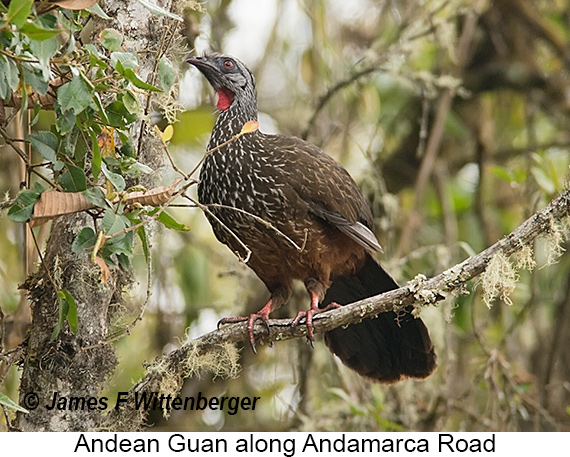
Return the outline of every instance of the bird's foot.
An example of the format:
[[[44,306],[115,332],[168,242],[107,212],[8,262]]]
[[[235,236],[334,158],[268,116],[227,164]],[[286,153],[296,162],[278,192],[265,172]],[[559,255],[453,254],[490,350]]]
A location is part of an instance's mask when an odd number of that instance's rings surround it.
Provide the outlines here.
[[[311,305],[310,309],[303,311],[299,311],[296,316],[292,321],[291,326],[293,329],[298,325],[302,318],[305,318],[305,324],[307,328],[307,338],[313,348],[314,348],[314,340],[313,317],[316,315],[329,310],[339,308],[341,305],[333,302],[322,308],[318,308],[318,298],[316,294],[312,294]]]
[[[268,325],[269,314],[271,311],[271,300],[267,305],[258,312],[250,314],[248,317],[232,317],[222,318],[218,323],[218,328],[222,325],[235,323],[247,321],[247,328],[249,340],[251,346],[254,353],[257,353],[256,349],[254,331],[255,322],[258,320],[261,320],[269,332],[269,323]]]

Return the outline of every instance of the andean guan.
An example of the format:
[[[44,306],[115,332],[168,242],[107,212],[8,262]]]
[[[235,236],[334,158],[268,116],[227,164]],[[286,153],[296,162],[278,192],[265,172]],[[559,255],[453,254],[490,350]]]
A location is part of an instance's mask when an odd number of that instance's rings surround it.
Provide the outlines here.
[[[332,307],[344,305],[397,288],[397,284],[372,255],[381,248],[373,232],[373,218],[367,203],[353,179],[343,167],[313,144],[292,136],[264,134],[257,130],[232,140],[245,124],[258,118],[256,86],[253,75],[241,61],[229,56],[214,53],[200,57],[191,57],[186,60],[205,76],[218,95],[217,107],[220,112],[209,141],[207,154],[201,169],[198,188],[198,200],[209,209],[206,214],[217,238],[243,259],[249,256],[247,263],[264,283],[270,292],[270,299],[259,312],[246,317],[222,319],[221,323],[248,321],[249,339],[255,351],[253,328],[256,320],[267,322],[270,313],[283,305],[290,297],[294,280],[302,280],[311,298],[310,310],[296,314],[294,326],[305,317],[309,341],[313,340],[312,318],[316,314]],[[407,377],[426,378],[436,369],[436,355],[426,327],[421,319],[413,317],[409,309],[397,315],[393,312],[381,313],[375,318],[324,333],[324,339],[328,347],[347,366],[369,380],[391,384]]]

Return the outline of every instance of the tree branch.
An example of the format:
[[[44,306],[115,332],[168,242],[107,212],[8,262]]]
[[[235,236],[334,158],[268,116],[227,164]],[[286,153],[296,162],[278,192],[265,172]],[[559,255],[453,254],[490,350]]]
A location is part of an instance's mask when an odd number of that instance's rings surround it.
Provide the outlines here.
[[[567,190],[543,209],[525,221],[511,233],[480,253],[429,279],[420,274],[404,286],[315,316],[313,324],[315,333],[321,333],[368,318],[372,318],[382,312],[402,310],[409,306],[418,307],[432,305],[452,294],[465,294],[465,283],[481,274],[495,255],[502,254],[507,257],[527,246],[541,236],[548,236],[554,234],[556,225],[570,215],[570,190]],[[176,378],[180,387],[182,378],[196,372],[189,373],[188,367],[190,359],[202,357],[211,352],[223,350],[226,345],[249,340],[246,322],[225,326],[185,343],[179,348],[163,356],[157,358],[149,368],[146,376],[133,387],[129,393],[129,402],[133,401],[135,393],[158,391],[165,385],[172,386],[171,378]],[[254,331],[258,343],[270,343],[278,341],[305,337],[307,333],[306,327],[302,325],[292,328],[290,319],[271,319],[267,328],[258,321],[255,326]],[[129,406],[113,410],[108,417],[110,424],[128,425],[131,418],[131,425],[139,425],[142,419],[140,411],[135,411],[132,402]],[[139,423],[133,424],[133,419]]]
[[[321,96],[313,113],[305,129],[301,134],[301,138],[306,140],[315,123],[318,116],[328,102],[337,92],[353,83],[362,77],[374,72],[383,70],[376,62],[365,68],[355,72],[348,76],[347,78],[340,81],[327,90],[325,94]]]

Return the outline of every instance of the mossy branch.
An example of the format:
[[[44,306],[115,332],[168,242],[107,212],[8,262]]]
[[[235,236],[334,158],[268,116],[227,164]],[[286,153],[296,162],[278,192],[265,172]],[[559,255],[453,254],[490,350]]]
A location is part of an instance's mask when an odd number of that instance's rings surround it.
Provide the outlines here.
[[[567,190],[541,210],[525,221],[511,233],[480,253],[429,279],[420,274],[400,288],[347,305],[315,316],[313,324],[315,333],[321,333],[343,326],[358,322],[365,318],[372,318],[382,312],[401,310],[409,306],[420,307],[432,305],[452,294],[457,295],[467,293],[465,286],[466,282],[480,275],[497,255],[506,258],[520,251],[529,252],[529,247],[539,236],[549,239],[554,236],[560,241],[559,227],[562,221],[570,215],[570,190]],[[134,397],[134,392],[149,391],[161,391],[161,386],[173,384],[168,380],[179,379],[185,375],[196,374],[200,370],[194,369],[188,372],[189,359],[204,357],[211,353],[218,353],[234,343],[249,341],[245,322],[225,326],[185,343],[179,348],[157,359],[147,370],[147,375],[131,389],[130,394]],[[258,343],[270,343],[278,341],[305,337],[307,333],[306,327],[301,325],[291,329],[291,319],[270,319],[268,329],[258,321],[254,329]],[[111,412],[109,418],[112,423],[126,424],[135,412],[128,407]],[[207,364],[208,369],[223,375],[219,370],[212,370],[211,364]],[[225,360],[224,365],[227,365],[227,358],[215,357],[219,360]],[[180,382],[174,384],[182,386]]]

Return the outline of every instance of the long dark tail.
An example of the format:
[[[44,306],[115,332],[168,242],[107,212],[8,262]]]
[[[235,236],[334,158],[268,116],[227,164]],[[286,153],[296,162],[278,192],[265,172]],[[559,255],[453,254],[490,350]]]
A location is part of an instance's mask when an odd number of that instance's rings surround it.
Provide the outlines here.
[[[411,315],[409,309],[397,315],[393,312],[382,313],[373,319],[368,319],[345,328],[338,328],[324,334],[325,341],[330,350],[339,357],[344,364],[370,380],[383,383],[393,383],[407,377],[418,378],[426,378],[436,369],[436,357],[428,330],[422,320]],[[400,287],[372,256],[368,256],[365,266],[354,276],[340,276],[334,279],[321,305],[323,307],[332,302],[344,305]]]

